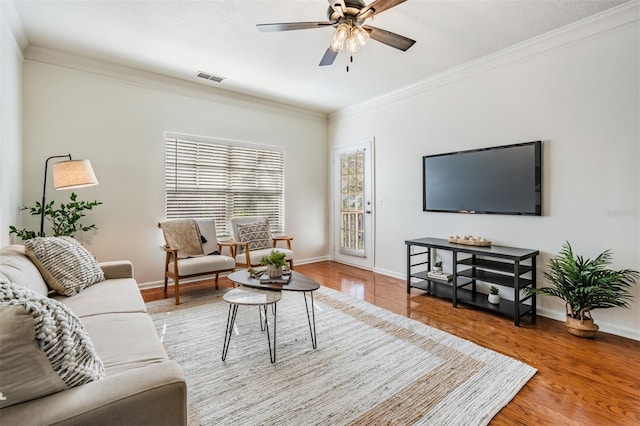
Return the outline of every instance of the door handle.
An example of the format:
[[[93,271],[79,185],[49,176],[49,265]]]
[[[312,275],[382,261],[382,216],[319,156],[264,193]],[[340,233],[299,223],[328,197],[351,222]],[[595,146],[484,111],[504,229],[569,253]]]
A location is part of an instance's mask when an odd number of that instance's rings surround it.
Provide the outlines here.
[[[367,214],[371,214],[371,210],[366,210],[365,213]]]

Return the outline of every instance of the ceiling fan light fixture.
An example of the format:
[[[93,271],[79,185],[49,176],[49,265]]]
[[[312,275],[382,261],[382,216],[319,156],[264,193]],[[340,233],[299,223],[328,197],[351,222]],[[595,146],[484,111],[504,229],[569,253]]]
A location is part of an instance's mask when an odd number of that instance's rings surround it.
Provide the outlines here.
[[[355,38],[351,37],[349,37],[346,41],[346,48],[350,55],[356,52],[361,48],[359,47],[361,47]]]
[[[357,26],[353,26],[352,30],[351,31],[351,38],[355,40],[359,47],[363,47],[365,45],[369,38],[369,34],[366,30],[361,27]]]
[[[339,52],[343,47],[345,42],[350,35],[350,29],[349,25],[345,23],[340,23],[337,27],[330,41],[330,49],[335,52]]]

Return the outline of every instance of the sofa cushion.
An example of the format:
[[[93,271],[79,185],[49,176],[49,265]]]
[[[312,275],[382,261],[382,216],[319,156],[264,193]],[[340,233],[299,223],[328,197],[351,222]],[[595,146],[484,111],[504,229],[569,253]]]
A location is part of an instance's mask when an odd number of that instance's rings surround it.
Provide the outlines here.
[[[85,289],[80,293],[72,297],[56,295],[55,299],[63,303],[76,315],[81,318],[93,315],[98,315],[108,313],[146,312],[146,306],[138,288],[136,281],[130,277],[126,279],[110,279],[93,285]]]
[[[0,407],[8,406],[80,385],[105,377],[105,369],[93,346],[85,329],[79,319],[67,308],[56,300],[40,296],[25,287],[2,280],[0,284],[0,375],[2,379],[2,392],[6,399],[0,402]]]
[[[93,256],[77,241],[69,237],[38,237],[25,241],[26,253],[37,267],[48,285],[59,293],[68,296],[73,296],[87,287],[97,282],[104,280],[104,273]]]
[[[145,313],[115,313],[111,314],[96,315],[82,318],[87,331],[91,336],[95,348],[103,362],[106,370],[107,376],[111,377],[115,374],[120,374],[152,364],[163,362],[168,360],[163,344],[159,338],[154,325],[149,315]]]
[[[23,245],[10,245],[0,249],[0,273],[11,282],[21,285],[29,289],[42,296],[46,296],[49,290],[42,276],[37,268],[27,256]]]
[[[0,307],[0,376],[2,377],[1,390],[7,400],[0,400],[0,407],[4,407],[58,392],[67,388],[61,377],[53,370],[46,354],[41,350],[35,337],[35,327],[33,315],[21,306],[8,306],[3,303]]]
[[[249,242],[249,250],[255,250],[266,249],[272,247],[272,239],[268,223],[267,221],[257,222],[237,225],[237,231],[240,242]]]

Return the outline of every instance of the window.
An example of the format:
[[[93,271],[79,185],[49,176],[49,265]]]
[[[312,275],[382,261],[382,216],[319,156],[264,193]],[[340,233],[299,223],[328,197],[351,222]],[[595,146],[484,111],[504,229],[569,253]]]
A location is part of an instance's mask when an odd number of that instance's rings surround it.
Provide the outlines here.
[[[268,148],[205,138],[171,136],[167,134],[165,146],[165,215],[167,219],[176,218],[215,218],[218,237],[224,238],[230,236],[230,218],[237,216],[267,216],[273,232],[282,232],[284,228],[284,152]]]

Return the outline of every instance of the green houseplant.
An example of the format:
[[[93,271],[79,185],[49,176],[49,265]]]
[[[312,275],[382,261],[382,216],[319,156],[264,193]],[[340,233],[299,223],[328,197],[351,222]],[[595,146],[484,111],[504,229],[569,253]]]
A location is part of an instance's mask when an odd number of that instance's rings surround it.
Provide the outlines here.
[[[54,207],[55,201],[52,201],[44,205],[44,211],[45,217],[50,224],[52,228],[54,236],[69,236],[73,237],[77,232],[85,232],[97,228],[95,224],[87,225],[80,224],[81,219],[86,216],[85,211],[90,210],[103,203],[96,200],[90,202],[77,200],[77,194],[71,193],[69,203],[60,203],[59,207]],[[10,226],[10,234],[14,234],[23,240],[33,238],[39,236],[36,231],[24,229],[19,230],[14,226]],[[31,215],[38,216],[42,215],[43,207],[40,202],[36,202],[33,207],[23,206],[20,210],[28,210]]]
[[[499,292],[500,292],[499,288],[493,285],[490,288],[490,293],[488,296],[488,302],[492,304],[499,304],[500,299]]]
[[[631,299],[630,288],[640,276],[639,272],[631,269],[615,270],[607,268],[613,258],[610,250],[606,250],[593,259],[585,259],[581,256],[574,254],[570,243],[566,242],[557,256],[548,261],[549,270],[544,272],[544,276],[549,280],[552,286],[526,290],[530,294],[538,294],[556,296],[565,302],[567,319],[566,323],[569,333],[583,337],[594,337],[599,327],[593,321],[592,310],[619,307],[628,308]]]
[[[269,277],[273,278],[282,276],[282,269],[286,262],[286,254],[275,250],[272,250],[270,254],[261,258],[261,264],[267,266],[266,272]]]
[[[438,259],[436,259],[436,261],[434,264],[433,271],[442,271],[443,267],[443,263],[442,260]]]

